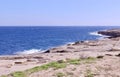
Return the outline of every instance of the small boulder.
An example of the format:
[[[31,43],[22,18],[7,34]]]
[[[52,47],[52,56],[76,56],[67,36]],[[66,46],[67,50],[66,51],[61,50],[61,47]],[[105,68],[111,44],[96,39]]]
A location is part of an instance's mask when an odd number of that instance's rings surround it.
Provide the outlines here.
[[[117,56],[116,54],[115,56],[120,57],[120,52]]]
[[[24,57],[21,57],[17,56],[19,57],[14,57],[14,59],[24,59]]]
[[[97,58],[100,58],[98,59],[105,57],[103,56],[97,56]]]
[[[37,56],[36,56],[32,58],[39,59],[43,59],[43,57]]]
[[[111,54],[104,54],[108,56],[114,56]]]
[[[66,61],[62,60],[59,60],[56,62],[60,63],[64,63]]]
[[[73,44],[77,45],[81,43],[82,42],[78,41]]]
[[[55,52],[61,53],[65,53],[69,51],[66,50],[59,50]]]
[[[18,60],[13,63],[15,64],[24,64],[28,61],[25,59],[26,60],[22,59],[24,60]]]
[[[35,59],[27,59],[27,62],[37,62],[39,60]]]
[[[43,53],[50,53],[50,50],[48,50]]]

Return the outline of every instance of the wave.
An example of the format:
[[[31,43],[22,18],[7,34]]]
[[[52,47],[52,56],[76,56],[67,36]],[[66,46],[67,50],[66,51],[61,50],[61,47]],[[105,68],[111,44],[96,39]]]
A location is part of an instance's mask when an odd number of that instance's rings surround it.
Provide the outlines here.
[[[36,49],[31,49],[29,50],[19,51],[13,54],[30,54],[37,53],[41,53],[45,51],[46,50]]]
[[[100,34],[99,35],[97,31],[93,32],[88,33],[91,35],[98,36],[100,37],[96,39],[100,39],[99,40],[101,39],[109,37],[110,36]]]
[[[89,34],[91,35],[98,36],[105,36],[101,34],[100,33],[99,35],[97,31],[94,32],[90,32]]]
[[[72,42],[66,42],[65,45],[68,44],[74,44],[75,42],[76,41]]]

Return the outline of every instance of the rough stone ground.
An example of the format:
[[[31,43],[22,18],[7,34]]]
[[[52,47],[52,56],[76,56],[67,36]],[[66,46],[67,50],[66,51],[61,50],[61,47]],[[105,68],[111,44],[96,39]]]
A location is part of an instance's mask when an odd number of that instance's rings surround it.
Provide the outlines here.
[[[61,73],[65,76],[60,76],[63,77],[120,77],[120,57],[112,56],[105,56],[105,57],[96,61],[92,63],[81,64],[77,65],[69,65],[65,68],[56,70],[52,69],[47,70],[38,72],[31,75],[29,76],[32,77],[60,77],[58,76],[56,75],[59,73]],[[90,76],[87,74],[92,73],[90,74],[94,76]]]
[[[0,76],[3,75],[9,74],[16,71],[24,71],[24,70],[32,68],[36,66],[40,66],[40,65],[54,61],[69,59],[76,59],[86,57],[93,57],[102,56],[100,55],[105,56],[103,59],[98,60],[94,63],[90,64],[72,65],[70,65],[65,68],[57,70],[50,69],[45,71],[38,72],[30,75],[30,77],[55,77],[57,73],[61,72],[66,75],[64,76],[71,77],[88,77],[86,76],[85,76],[87,72],[91,73],[95,76],[93,77],[120,77],[120,57],[114,56],[117,55],[120,53],[120,38],[114,38],[110,39],[106,39],[93,41],[87,41],[74,44],[66,45],[58,47],[51,49],[50,48],[51,53],[41,53],[43,54],[36,53],[38,54],[23,55],[5,56],[0,56]],[[111,54],[113,56],[110,56]],[[109,56],[107,56],[108,54]]]

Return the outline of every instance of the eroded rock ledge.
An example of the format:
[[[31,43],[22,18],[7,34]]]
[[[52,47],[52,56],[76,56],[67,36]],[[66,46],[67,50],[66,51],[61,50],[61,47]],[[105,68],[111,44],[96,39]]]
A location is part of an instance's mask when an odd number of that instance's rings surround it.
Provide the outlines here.
[[[112,37],[120,37],[120,29],[112,29],[110,30],[98,31],[98,34],[100,34]]]
[[[99,52],[104,51],[110,51],[114,49],[116,52],[116,50],[120,50],[119,45],[120,47],[119,41],[120,43],[120,29],[111,29],[109,30],[99,31],[98,33],[103,35],[110,36],[110,37],[102,39],[103,40],[93,40],[79,41],[75,42],[71,44],[69,44],[62,46],[57,47],[49,49],[50,50],[45,51],[45,53],[61,53],[76,52],[91,51],[101,51]]]

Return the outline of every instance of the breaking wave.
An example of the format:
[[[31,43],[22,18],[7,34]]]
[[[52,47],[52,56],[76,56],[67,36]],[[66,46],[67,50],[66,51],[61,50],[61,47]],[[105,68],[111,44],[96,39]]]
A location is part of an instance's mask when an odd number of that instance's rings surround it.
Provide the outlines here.
[[[88,34],[96,36],[100,36],[104,37],[104,35],[100,34],[99,35],[97,31],[95,32],[91,32]]]
[[[46,50],[36,49],[31,49],[29,50],[19,51],[13,54],[30,54],[37,53],[41,53],[45,51]]]
[[[90,32],[89,34],[94,36],[98,36],[97,40],[98,38],[99,40],[105,38],[110,36],[108,36],[100,34],[99,35],[97,31],[94,32]]]

